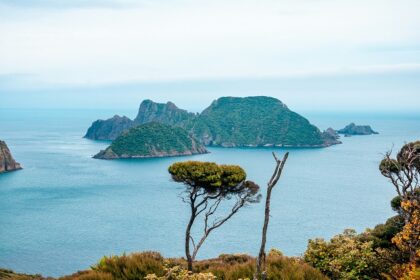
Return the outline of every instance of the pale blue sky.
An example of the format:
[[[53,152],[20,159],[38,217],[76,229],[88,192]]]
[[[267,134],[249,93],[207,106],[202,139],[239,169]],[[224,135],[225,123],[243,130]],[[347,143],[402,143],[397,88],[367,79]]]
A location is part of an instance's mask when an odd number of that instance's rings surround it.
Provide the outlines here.
[[[214,99],[223,95],[269,95],[277,97],[296,110],[405,110],[416,111],[420,106],[420,28],[420,1],[414,0],[391,1],[279,0],[204,1],[198,0],[84,0],[0,0],[0,108],[35,107],[42,108],[46,107],[123,108],[136,107],[143,97],[161,101],[172,100],[181,106],[193,110],[200,109]]]

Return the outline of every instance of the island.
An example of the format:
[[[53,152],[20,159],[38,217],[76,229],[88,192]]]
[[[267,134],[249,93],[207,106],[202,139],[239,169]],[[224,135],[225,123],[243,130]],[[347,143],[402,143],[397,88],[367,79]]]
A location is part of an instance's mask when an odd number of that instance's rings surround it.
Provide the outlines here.
[[[223,97],[216,100],[198,116],[192,129],[193,134],[205,144],[210,146],[233,147],[306,147],[310,148],[321,147],[325,147],[341,143],[336,139],[328,134],[323,134],[317,127],[313,125],[304,117],[290,110],[286,105],[276,98],[264,96],[256,96],[252,97]]]
[[[306,147],[310,148],[325,147],[341,143],[335,135],[328,132],[322,132],[305,118],[289,109],[286,105],[276,98],[264,96],[254,96],[250,97],[222,97],[216,100],[198,115],[179,108],[173,102],[161,103],[156,103],[150,100],[144,100],[141,104],[136,118],[132,120],[126,117],[115,116],[107,120],[99,120],[93,123],[84,137],[95,140],[114,140],[129,129],[150,122],[157,122],[184,129],[200,143],[206,146],[235,147]]]
[[[109,147],[95,155],[94,158],[99,159],[143,158],[164,157],[182,156],[207,153],[208,153],[205,147],[200,143],[184,129],[179,127],[174,127],[169,125],[156,122],[150,122],[130,129],[115,139]]]
[[[355,123],[351,123],[344,128],[336,131],[339,134],[344,134],[346,137],[354,135],[364,135],[379,134],[379,133],[375,131],[368,125],[356,125]]]
[[[5,142],[0,140],[0,173],[8,172],[17,170],[22,169],[21,165],[15,161],[6,143]]]

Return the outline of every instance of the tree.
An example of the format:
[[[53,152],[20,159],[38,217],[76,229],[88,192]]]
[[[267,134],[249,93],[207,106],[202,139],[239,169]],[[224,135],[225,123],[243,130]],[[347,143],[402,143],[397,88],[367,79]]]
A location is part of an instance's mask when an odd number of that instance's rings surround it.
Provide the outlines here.
[[[270,213],[270,209],[271,195],[272,190],[277,183],[280,178],[281,174],[289,153],[287,152],[284,156],[282,160],[279,160],[273,151],[273,156],[276,162],[275,170],[269,182],[268,183],[266,200],[265,209],[265,216],[262,233],[262,240],[260,249],[257,261],[257,266],[255,275],[253,279],[257,279],[260,277],[265,278],[266,273],[265,270],[265,258],[266,260],[265,250],[266,238],[269,220]]]
[[[261,196],[259,193],[259,186],[253,182],[246,180],[246,173],[241,167],[233,165],[220,165],[210,162],[188,161],[175,163],[170,166],[168,170],[174,181],[182,183],[186,186],[186,188],[182,198],[184,202],[190,205],[191,212],[189,221],[186,228],[185,239],[185,252],[188,263],[188,270],[192,271],[194,261],[200,248],[212,231],[220,227],[243,207],[249,204],[259,202]],[[203,214],[204,222],[204,231],[200,239],[199,238],[197,243],[191,234],[191,230],[195,221],[200,214]],[[234,203],[227,215],[215,218],[215,214],[223,200],[235,199]],[[190,244],[193,248],[192,254],[190,250]]]
[[[394,186],[398,194],[398,198],[393,200],[393,207],[398,210],[404,221],[403,230],[395,236],[392,240],[400,250],[409,254],[410,264],[415,264],[420,257],[420,186],[419,182],[420,176],[420,141],[405,144],[398,153],[395,159],[391,157],[391,152],[387,152],[380,164],[379,168],[383,176],[389,179]]]

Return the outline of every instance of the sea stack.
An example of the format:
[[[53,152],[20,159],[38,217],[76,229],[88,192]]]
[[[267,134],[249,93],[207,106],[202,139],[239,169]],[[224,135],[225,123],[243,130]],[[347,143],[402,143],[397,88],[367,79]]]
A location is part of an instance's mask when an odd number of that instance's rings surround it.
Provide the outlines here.
[[[2,173],[17,170],[22,169],[21,165],[14,160],[6,143],[5,142],[0,140],[0,173]]]

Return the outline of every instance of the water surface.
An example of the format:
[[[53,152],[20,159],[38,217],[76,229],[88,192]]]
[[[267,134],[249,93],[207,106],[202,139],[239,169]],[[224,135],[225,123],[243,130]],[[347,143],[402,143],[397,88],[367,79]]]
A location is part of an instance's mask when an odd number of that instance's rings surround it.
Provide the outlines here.
[[[115,111],[75,110],[12,110],[0,109],[0,139],[6,140],[15,157],[23,166],[24,170],[0,175],[0,266],[22,272],[56,276],[87,268],[103,256],[146,250],[156,250],[169,257],[183,255],[183,236],[188,217],[188,208],[179,197],[183,186],[170,181],[166,168],[173,162],[192,159],[240,165],[246,169],[249,178],[264,187],[272,173],[275,163],[271,155],[272,149],[236,149],[210,148],[210,154],[187,157],[107,161],[92,159],[93,155],[109,144],[81,138],[92,121],[114,115]],[[329,238],[347,228],[354,228],[359,231],[383,221],[393,214],[388,203],[394,195],[393,187],[379,174],[377,166],[386,150],[399,148],[404,142],[420,139],[420,115],[305,114],[311,121],[324,130],[328,127],[341,128],[350,122],[372,125],[379,135],[342,138],[343,144],[321,149],[289,149],[290,155],[280,182],[273,192],[272,209],[267,248],[276,247],[288,255],[302,255],[309,239],[316,237]],[[198,258],[214,257],[222,253],[243,252],[256,255],[258,251],[263,214],[263,203],[244,208],[231,220],[213,234],[202,248]],[[276,149],[281,156],[286,150]],[[133,117],[135,112],[124,112]]]

